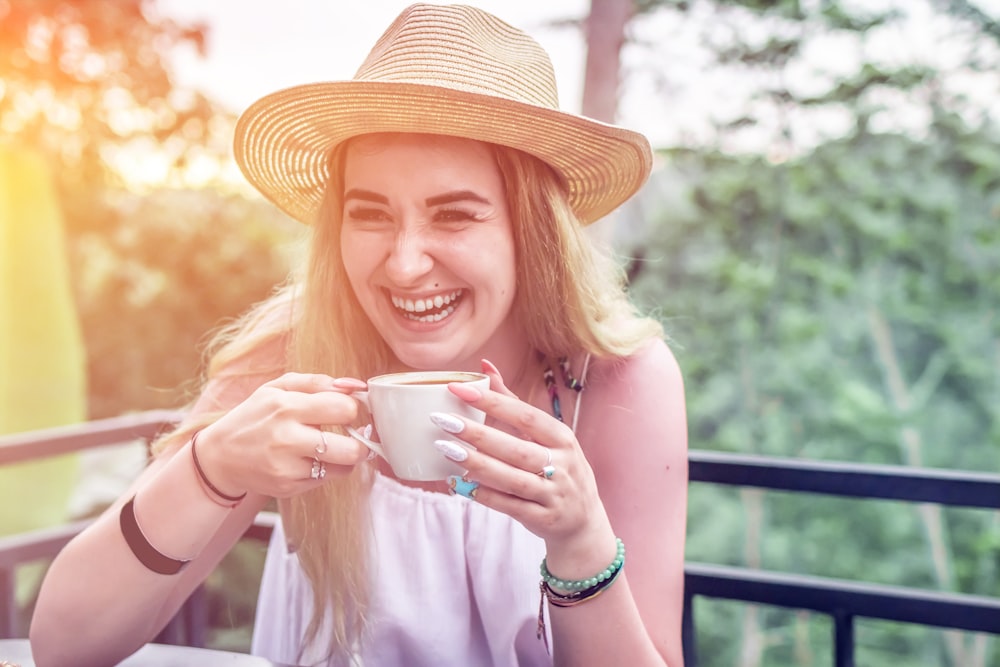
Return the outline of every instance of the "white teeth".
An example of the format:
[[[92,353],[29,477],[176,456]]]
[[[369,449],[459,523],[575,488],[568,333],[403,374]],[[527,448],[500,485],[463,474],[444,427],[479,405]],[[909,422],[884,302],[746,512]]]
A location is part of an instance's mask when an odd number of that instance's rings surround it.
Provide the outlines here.
[[[440,294],[430,298],[414,300],[394,296],[390,297],[395,307],[406,312],[408,317],[413,320],[423,322],[437,322],[447,317],[454,312],[454,308],[451,304],[457,301],[463,290],[456,290],[447,294]],[[422,313],[433,310],[440,311],[433,314],[418,316],[415,313]],[[441,310],[444,306],[448,307]]]

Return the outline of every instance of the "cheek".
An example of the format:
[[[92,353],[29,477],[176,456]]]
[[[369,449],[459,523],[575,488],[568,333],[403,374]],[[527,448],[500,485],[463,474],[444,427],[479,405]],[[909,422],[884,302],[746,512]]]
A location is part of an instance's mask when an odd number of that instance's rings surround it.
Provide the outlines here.
[[[340,247],[341,261],[350,282],[355,291],[364,278],[371,271],[370,258],[375,256],[372,248],[364,242],[364,238],[358,235],[345,233],[341,237]]]

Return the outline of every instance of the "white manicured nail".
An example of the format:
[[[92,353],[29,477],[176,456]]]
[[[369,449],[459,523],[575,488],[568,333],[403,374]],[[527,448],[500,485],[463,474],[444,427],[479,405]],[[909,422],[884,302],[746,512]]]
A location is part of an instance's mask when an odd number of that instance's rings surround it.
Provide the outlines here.
[[[434,441],[434,446],[443,454],[448,458],[454,461],[459,462],[465,461],[468,457],[468,450],[456,442],[448,440],[439,439]]]
[[[430,420],[440,428],[449,433],[455,434],[463,432],[464,427],[464,422],[460,419],[448,413],[436,412],[430,413]]]

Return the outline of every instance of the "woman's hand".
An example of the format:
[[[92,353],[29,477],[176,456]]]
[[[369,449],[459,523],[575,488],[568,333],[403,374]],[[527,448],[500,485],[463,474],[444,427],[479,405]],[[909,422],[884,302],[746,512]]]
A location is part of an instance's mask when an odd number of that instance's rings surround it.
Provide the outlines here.
[[[518,399],[504,384],[499,372],[489,362],[483,362],[484,370],[491,379],[490,390],[482,394],[475,389],[462,384],[450,385],[452,392],[493,419],[511,427],[512,433],[452,416],[453,435],[476,448],[451,449],[468,471],[466,477],[480,484],[475,492],[475,501],[513,517],[534,533],[545,539],[549,550],[561,552],[570,560],[575,560],[571,554],[585,555],[591,560],[595,543],[613,545],[613,535],[607,515],[601,502],[593,472],[573,432],[568,426],[547,413]]]
[[[288,373],[260,386],[247,398],[215,422],[202,430],[197,437],[197,456],[206,476],[218,489],[227,494],[237,495],[246,491],[272,497],[288,497],[318,486],[326,476],[348,474],[356,464],[366,459],[369,450],[351,437],[320,430],[323,425],[345,425],[357,417],[357,402],[347,394],[366,387],[362,381],[349,378],[334,378],[319,374]],[[315,480],[311,475],[315,460],[324,463],[324,477]]]

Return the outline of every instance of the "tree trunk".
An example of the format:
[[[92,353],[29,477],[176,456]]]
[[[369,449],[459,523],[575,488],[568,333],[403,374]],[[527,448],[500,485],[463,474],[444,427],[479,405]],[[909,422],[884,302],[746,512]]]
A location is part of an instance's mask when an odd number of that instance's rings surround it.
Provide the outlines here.
[[[586,48],[585,74],[581,107],[583,115],[604,122],[613,123],[616,117],[620,76],[620,54],[625,41],[625,27],[636,11],[633,0],[591,0],[590,13],[584,25]],[[612,238],[612,228],[610,224],[599,223],[589,226],[588,233],[598,242],[610,245]]]
[[[620,75],[620,54],[625,42],[625,28],[635,11],[633,0],[591,0],[590,13],[584,26],[587,48],[582,105],[582,115],[612,124],[616,117]]]

